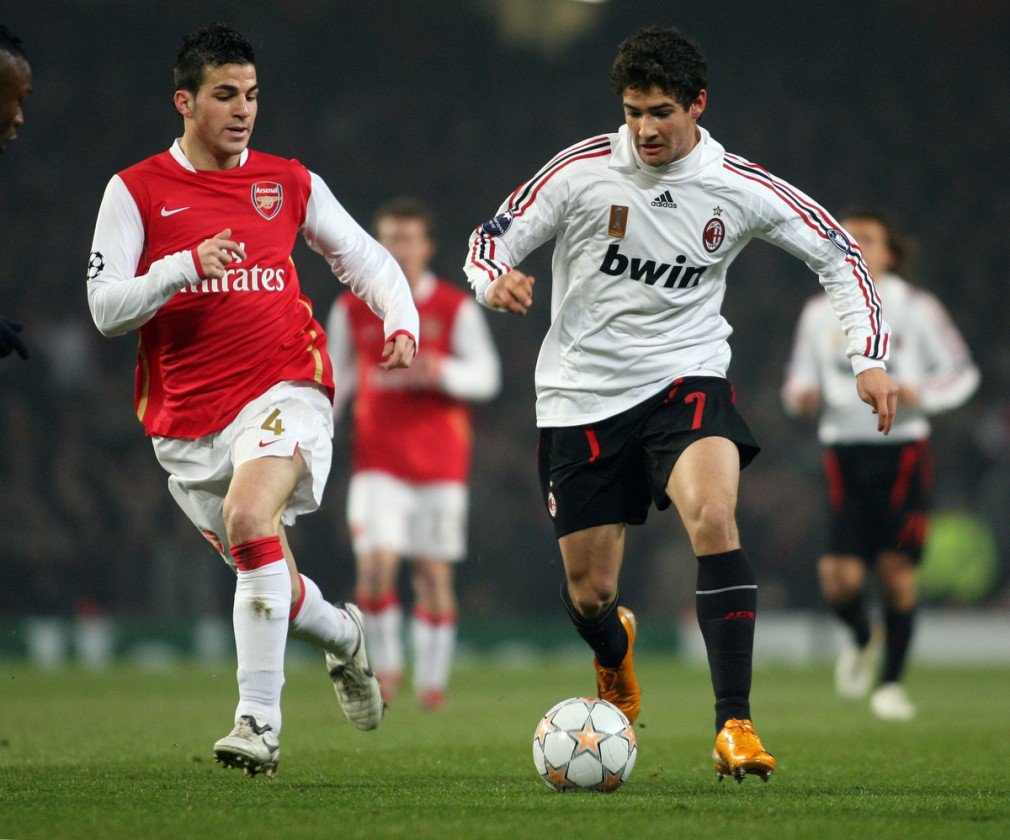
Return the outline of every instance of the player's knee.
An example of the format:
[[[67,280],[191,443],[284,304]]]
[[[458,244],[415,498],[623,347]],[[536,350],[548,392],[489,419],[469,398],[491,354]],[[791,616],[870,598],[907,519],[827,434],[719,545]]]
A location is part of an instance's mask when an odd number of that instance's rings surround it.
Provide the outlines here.
[[[237,545],[247,541],[275,535],[275,530],[270,517],[264,516],[261,512],[241,503],[231,502],[226,498],[222,513],[229,540],[232,545]]]
[[[688,526],[693,545],[705,548],[705,553],[713,553],[732,549],[737,546],[738,540],[734,507],[726,501],[719,499],[709,499],[698,504],[688,518]]]
[[[569,579],[569,589],[572,602],[579,613],[587,618],[593,618],[603,613],[613,602],[617,595],[617,587],[616,580],[611,580],[604,576],[586,576],[576,580]]]

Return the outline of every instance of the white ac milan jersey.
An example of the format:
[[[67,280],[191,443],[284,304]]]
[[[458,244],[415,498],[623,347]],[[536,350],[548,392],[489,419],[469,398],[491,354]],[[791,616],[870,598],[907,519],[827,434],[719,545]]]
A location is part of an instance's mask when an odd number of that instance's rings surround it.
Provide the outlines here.
[[[800,318],[782,396],[787,412],[798,413],[800,396],[810,389],[817,389],[822,397],[818,435],[824,445],[865,443],[898,444],[925,438],[931,433],[927,416],[959,407],[976,391],[981,377],[965,342],[942,305],[932,294],[910,285],[895,274],[885,274],[877,284],[887,301],[892,328],[892,341],[889,364],[891,376],[898,385],[911,388],[917,395],[916,405],[901,405],[888,438],[882,438],[876,430],[877,421],[855,392],[845,354],[845,340],[825,295],[817,295],[807,303]]]
[[[561,152],[502,204],[495,217],[477,228],[471,236],[465,271],[479,301],[485,305],[488,286],[548,239],[556,238],[552,267],[551,325],[542,344],[535,375],[539,427],[580,425],[613,416],[643,401],[678,376],[699,375],[725,377],[731,356],[728,339],[732,329],[721,313],[728,266],[751,238],[765,239],[803,260],[818,276],[847,335],[847,354],[854,373],[882,365],[887,356],[889,329],[883,319],[880,301],[859,249],[830,215],[803,193],[754,164],[728,153],[699,125],[700,141],[687,157],[662,167],[650,167],[641,162],[628,129],[588,139]]]

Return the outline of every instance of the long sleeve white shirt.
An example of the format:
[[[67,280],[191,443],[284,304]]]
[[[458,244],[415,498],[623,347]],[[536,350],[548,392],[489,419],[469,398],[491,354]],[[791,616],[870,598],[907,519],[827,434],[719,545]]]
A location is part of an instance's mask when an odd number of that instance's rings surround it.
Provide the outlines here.
[[[503,203],[495,217],[477,228],[471,236],[465,271],[479,302],[485,305],[488,286],[548,239],[556,239],[552,267],[551,325],[541,347],[535,374],[538,426],[568,426],[599,421],[639,404],[676,377],[691,375],[725,376],[731,357],[728,338],[732,330],[720,312],[730,263],[752,238],[763,239],[802,259],[818,276],[847,335],[847,353],[853,373],[884,365],[889,335],[877,294],[858,248],[829,214],[804,194],[754,164],[728,153],[699,125],[700,143],[684,158],[661,168],[646,167],[640,160],[627,127],[582,142],[561,152]]]
[[[964,341],[943,306],[930,292],[914,287],[895,274],[885,274],[877,283],[886,300],[893,330],[889,364],[892,377],[899,386],[908,386],[917,393],[917,404],[901,406],[889,436],[883,439],[876,430],[876,421],[853,389],[844,352],[844,339],[825,295],[814,296],[806,305],[799,320],[782,396],[787,413],[798,414],[802,395],[814,388],[820,393],[821,407],[818,430],[819,441],[826,445],[863,443],[892,444],[922,439],[931,434],[928,416],[958,407],[969,399],[980,383],[980,374]]]

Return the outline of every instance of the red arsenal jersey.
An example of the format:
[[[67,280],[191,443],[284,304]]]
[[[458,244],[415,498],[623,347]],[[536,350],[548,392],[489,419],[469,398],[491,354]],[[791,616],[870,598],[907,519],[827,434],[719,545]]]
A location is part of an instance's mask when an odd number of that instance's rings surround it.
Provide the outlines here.
[[[144,276],[153,262],[167,256],[192,249],[224,229],[231,229],[230,239],[242,243],[248,258],[230,264],[222,280],[204,280],[181,289],[140,328],[135,402],[137,414],[149,435],[196,438],[222,429],[252,400],[277,383],[288,380],[318,383],[332,398],[332,378],[323,329],[313,317],[311,304],[301,292],[291,253],[297,235],[304,222],[311,188],[310,173],[298,162],[250,150],[243,165],[224,171],[194,171],[183,166],[167,151],[118,173],[140,211],[145,246],[135,273]]]
[[[378,470],[412,482],[466,481],[469,475],[472,433],[470,410],[467,403],[441,391],[395,387],[397,376],[388,377],[376,364],[383,346],[383,325],[363,301],[344,293],[338,303],[346,307],[358,368],[358,384],[354,407],[354,433],[352,451],[353,471]],[[470,298],[466,293],[439,279],[429,297],[416,303],[420,317],[423,352],[441,357],[450,355],[453,326],[461,305]]]

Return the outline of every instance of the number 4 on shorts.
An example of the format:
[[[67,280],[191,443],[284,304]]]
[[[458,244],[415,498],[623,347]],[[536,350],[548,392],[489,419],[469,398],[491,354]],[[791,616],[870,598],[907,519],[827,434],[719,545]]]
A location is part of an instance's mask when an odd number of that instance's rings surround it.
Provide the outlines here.
[[[280,436],[284,431],[280,417],[281,409],[275,409],[266,419],[261,426],[261,428],[268,431],[272,431],[275,435]]]

